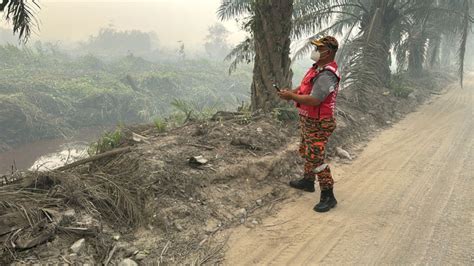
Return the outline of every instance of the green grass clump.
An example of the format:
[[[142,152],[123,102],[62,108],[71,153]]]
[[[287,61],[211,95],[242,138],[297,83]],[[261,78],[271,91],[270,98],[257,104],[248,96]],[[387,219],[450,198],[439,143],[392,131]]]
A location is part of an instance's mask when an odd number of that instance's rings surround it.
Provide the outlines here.
[[[408,98],[409,95],[413,92],[413,88],[410,87],[409,84],[408,80],[404,77],[400,75],[393,77],[390,82],[390,89],[392,94],[398,97],[403,98]]]
[[[155,128],[156,128],[158,132],[162,133],[166,131],[167,126],[167,122],[164,119],[160,118],[155,118],[153,122],[154,122]]]
[[[113,149],[119,147],[121,143],[123,136],[122,130],[119,128],[112,132],[108,132],[103,135],[96,143],[92,143],[89,148],[88,151],[89,155],[99,154]]]

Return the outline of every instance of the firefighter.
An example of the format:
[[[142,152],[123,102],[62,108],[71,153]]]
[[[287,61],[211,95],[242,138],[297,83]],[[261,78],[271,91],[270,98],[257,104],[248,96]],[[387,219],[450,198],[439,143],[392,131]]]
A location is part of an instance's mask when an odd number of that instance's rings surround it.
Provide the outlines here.
[[[326,212],[337,205],[337,201],[333,192],[334,183],[329,166],[325,161],[325,147],[329,138],[336,127],[335,114],[335,109],[336,99],[339,89],[339,82],[341,78],[335,58],[336,53],[338,49],[338,42],[333,36],[328,36],[310,41],[314,48],[311,54],[311,59],[315,62],[306,73],[300,85],[293,90],[285,89],[278,92],[280,98],[294,101],[299,113],[301,137],[301,143],[299,149],[299,153],[305,160],[303,178],[289,182],[291,187],[309,192],[315,192],[314,182],[317,176],[321,192],[320,201],[314,207],[315,212]]]

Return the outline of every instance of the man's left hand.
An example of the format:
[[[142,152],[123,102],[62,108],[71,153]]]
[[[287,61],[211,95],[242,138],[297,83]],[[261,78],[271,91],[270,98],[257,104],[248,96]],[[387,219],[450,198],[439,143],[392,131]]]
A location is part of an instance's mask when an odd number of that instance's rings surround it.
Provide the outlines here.
[[[292,91],[286,90],[281,90],[278,94],[281,99],[288,100],[292,100],[294,95],[295,95]]]

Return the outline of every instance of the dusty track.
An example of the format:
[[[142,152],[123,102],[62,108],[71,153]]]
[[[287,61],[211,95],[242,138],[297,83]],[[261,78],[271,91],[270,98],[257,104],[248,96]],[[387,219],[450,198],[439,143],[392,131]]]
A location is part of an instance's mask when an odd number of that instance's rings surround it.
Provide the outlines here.
[[[304,264],[448,264],[472,264],[474,196],[473,189],[474,165],[474,134],[473,107],[474,77],[472,74],[462,90],[456,87],[450,88],[427,104],[372,140],[356,160],[350,165],[333,167],[336,181],[335,193],[339,202],[338,207],[323,215],[311,211],[320,194],[308,193],[294,202],[286,203],[276,216],[265,219],[262,224],[253,229],[242,227],[232,232],[225,262],[230,265],[249,264],[299,265]]]

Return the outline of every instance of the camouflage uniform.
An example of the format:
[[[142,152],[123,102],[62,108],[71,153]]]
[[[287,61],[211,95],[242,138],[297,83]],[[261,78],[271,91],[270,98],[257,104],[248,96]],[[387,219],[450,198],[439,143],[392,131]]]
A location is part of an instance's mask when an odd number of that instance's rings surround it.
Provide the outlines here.
[[[336,127],[336,122],[334,118],[326,118],[319,120],[300,115],[301,143],[299,149],[300,156],[305,159],[304,172],[304,177],[315,182],[315,175],[317,175],[319,184],[322,190],[328,189],[333,187],[334,181],[331,174],[329,166],[324,162],[325,158],[325,146],[328,141],[328,139]]]

